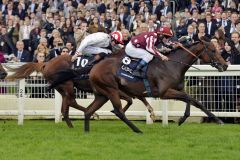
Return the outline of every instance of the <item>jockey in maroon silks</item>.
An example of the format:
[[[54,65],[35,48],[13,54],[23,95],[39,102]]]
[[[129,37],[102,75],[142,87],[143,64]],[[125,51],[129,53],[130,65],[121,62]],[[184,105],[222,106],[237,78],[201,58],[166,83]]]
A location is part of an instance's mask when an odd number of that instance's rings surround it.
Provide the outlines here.
[[[130,41],[127,45],[125,50],[126,54],[132,57],[141,59],[141,60],[132,74],[135,76],[142,77],[144,76],[142,72],[142,69],[152,60],[154,56],[160,57],[163,61],[168,61],[168,57],[167,57],[159,52],[159,51],[156,47],[158,44],[166,42],[170,38],[173,36],[173,33],[170,28],[166,27],[159,27],[161,28],[157,28],[155,32],[146,32],[142,33],[139,35],[132,37]]]

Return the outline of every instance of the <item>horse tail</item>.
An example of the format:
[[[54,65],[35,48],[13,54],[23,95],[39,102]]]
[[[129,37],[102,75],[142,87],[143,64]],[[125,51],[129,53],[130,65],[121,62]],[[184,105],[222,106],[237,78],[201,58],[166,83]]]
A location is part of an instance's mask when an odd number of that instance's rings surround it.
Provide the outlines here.
[[[29,62],[31,63],[27,63],[23,65],[18,68],[13,68],[7,67],[7,68],[10,72],[14,72],[14,73],[6,78],[8,80],[22,79],[27,77],[29,76],[35,71],[42,73],[45,66],[45,63],[39,63]]]

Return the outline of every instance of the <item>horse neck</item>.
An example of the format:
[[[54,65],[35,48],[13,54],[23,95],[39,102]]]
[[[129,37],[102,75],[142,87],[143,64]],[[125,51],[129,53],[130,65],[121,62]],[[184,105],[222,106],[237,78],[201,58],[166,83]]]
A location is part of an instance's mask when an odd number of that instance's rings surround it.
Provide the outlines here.
[[[203,45],[199,43],[194,45],[190,48],[189,47],[189,51],[191,51],[195,56],[192,55],[185,50],[184,49],[180,49],[175,52],[176,53],[171,54],[169,58],[172,60],[176,61],[180,62],[176,64],[177,63],[173,64],[178,66],[174,67],[182,74],[186,72],[190,67],[192,65],[196,62],[198,58],[197,58],[202,51],[203,49]]]

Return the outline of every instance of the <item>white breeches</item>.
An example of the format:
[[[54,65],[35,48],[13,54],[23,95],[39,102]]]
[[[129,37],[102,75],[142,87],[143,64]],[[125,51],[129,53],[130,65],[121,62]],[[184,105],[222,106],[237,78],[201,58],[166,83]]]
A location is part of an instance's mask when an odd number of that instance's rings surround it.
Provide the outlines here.
[[[130,56],[135,58],[139,58],[143,60],[148,63],[153,59],[153,55],[147,51],[141,48],[137,48],[134,46],[133,46],[131,42],[129,42],[126,47],[125,50],[126,54]]]
[[[83,49],[82,53],[84,54],[82,55],[93,55],[98,54],[102,52],[108,54],[112,53],[111,50],[103,48],[92,46],[88,46],[84,49]]]

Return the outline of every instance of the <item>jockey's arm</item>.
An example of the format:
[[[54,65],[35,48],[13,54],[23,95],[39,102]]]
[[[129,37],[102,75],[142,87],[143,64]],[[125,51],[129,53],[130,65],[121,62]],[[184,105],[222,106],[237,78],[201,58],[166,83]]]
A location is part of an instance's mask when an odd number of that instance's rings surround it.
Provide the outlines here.
[[[146,50],[153,54],[158,56],[159,57],[164,61],[166,60],[167,62],[168,59],[169,58],[159,52],[157,48],[155,46],[155,40],[153,36],[151,36],[146,39],[147,43]]]

